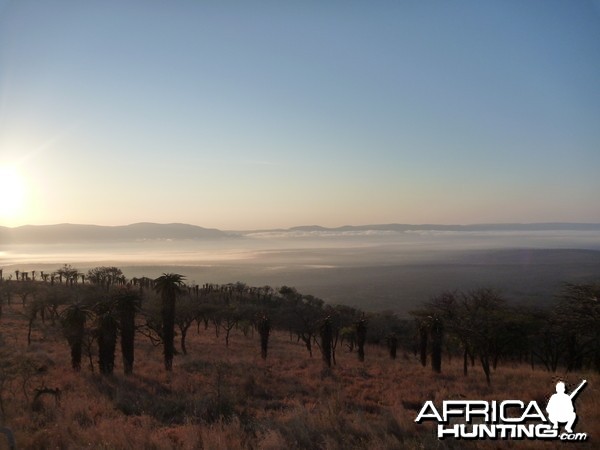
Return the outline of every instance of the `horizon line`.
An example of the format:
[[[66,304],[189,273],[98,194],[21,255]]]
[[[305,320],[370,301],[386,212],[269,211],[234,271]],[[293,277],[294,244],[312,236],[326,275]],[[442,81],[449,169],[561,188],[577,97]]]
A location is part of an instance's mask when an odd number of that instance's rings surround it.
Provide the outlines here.
[[[316,224],[304,225],[296,225],[288,227],[259,228],[253,229],[243,228],[237,229],[225,228],[207,227],[190,223],[180,222],[158,222],[142,221],[118,225],[102,225],[91,223],[77,223],[67,222],[44,224],[28,224],[13,226],[0,225],[0,228],[15,230],[20,228],[31,227],[81,226],[89,227],[110,228],[128,227],[139,225],[149,225],[170,226],[177,225],[190,226],[200,228],[207,230],[232,231],[284,231],[295,230],[301,228],[321,228],[327,230],[332,230],[350,227],[356,228],[374,226],[412,226],[417,227],[432,226],[455,227],[492,226],[498,225],[507,226],[513,225],[518,226],[545,225],[596,225],[600,226],[600,222],[554,221],[532,222],[488,222],[466,223],[405,223],[399,222],[355,224],[347,224],[336,226],[325,226]]]

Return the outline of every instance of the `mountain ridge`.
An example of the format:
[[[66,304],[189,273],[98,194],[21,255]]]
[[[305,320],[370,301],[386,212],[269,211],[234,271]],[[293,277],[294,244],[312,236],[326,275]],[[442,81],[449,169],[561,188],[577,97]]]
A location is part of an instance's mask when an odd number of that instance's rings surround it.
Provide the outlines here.
[[[231,237],[228,233],[212,228],[205,228],[193,225],[178,223],[161,224],[148,222],[142,222],[133,224],[114,226],[107,226],[84,224],[73,224],[67,223],[48,225],[27,225],[11,228],[0,226],[0,243],[50,243],[102,242],[142,240],[197,239],[220,239]]]
[[[458,224],[396,224],[398,223],[384,224],[358,225],[359,226],[349,225],[328,228],[316,225],[291,227],[288,231],[364,231],[368,230],[387,231],[417,231],[421,230],[436,231],[519,231],[570,230],[600,230],[600,223],[557,222],[536,222],[534,223],[487,223],[460,225]]]
[[[67,223],[47,225],[27,225],[16,227],[0,227],[0,244],[43,243],[107,242],[112,241],[158,240],[217,239],[240,238],[247,234],[276,232],[281,233],[307,233],[311,234],[328,233],[377,231],[382,232],[408,232],[431,231],[451,232],[522,231],[600,231],[600,223],[552,222],[526,223],[499,223],[460,225],[422,224],[394,224],[348,225],[337,227],[326,227],[314,225],[262,230],[228,231],[182,223],[167,223],[140,222],[127,225],[108,226],[89,224],[75,224]]]

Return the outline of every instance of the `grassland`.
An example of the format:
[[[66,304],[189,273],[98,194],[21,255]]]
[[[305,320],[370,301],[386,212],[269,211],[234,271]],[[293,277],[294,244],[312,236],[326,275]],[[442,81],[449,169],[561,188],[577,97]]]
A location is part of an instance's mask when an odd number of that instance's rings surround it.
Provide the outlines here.
[[[587,432],[590,437],[580,448],[597,448],[600,437],[600,377],[593,373],[551,373],[524,365],[504,362],[492,375],[492,384],[488,387],[479,368],[475,366],[465,378],[460,358],[444,359],[443,374],[434,374],[429,367],[422,367],[415,356],[404,350],[396,360],[390,360],[384,347],[367,346],[364,364],[346,349],[337,349],[337,364],[330,370],[325,370],[317,352],[311,359],[302,345],[283,332],[273,332],[267,361],[261,360],[258,334],[244,336],[240,330],[234,330],[229,347],[225,347],[223,336],[217,337],[212,327],[192,331],[188,338],[189,354],[176,356],[172,375],[163,370],[161,349],[142,336],[137,336],[135,369],[132,376],[123,376],[118,353],[115,374],[109,377],[98,374],[95,354],[92,361],[97,368],[91,373],[88,361],[80,373],[71,371],[68,346],[58,327],[37,321],[33,329],[31,345],[27,345],[27,323],[20,305],[5,306],[0,322],[2,339],[2,382],[3,424],[14,431],[19,448],[50,449],[98,448],[103,449],[281,449],[285,448],[328,449],[531,448],[563,448],[562,442],[520,441],[476,441],[437,440],[433,423],[415,424],[416,412],[426,400],[470,399],[499,400],[511,399],[534,400],[544,406],[558,378],[573,386],[585,377],[589,384],[576,403],[579,419],[576,430]],[[36,388],[60,388],[60,399],[47,393],[34,401]]]

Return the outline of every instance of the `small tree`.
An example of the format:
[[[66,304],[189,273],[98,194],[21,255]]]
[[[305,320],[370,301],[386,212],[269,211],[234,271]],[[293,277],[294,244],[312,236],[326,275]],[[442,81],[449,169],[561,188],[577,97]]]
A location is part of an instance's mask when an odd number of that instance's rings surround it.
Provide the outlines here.
[[[303,295],[299,293],[293,288],[285,286],[278,291],[282,296],[283,303],[282,322],[289,328],[292,333],[295,333],[298,339],[303,341],[310,356],[312,357],[312,344],[316,337],[319,331],[319,321],[323,314],[323,309],[324,301],[311,295]]]
[[[104,287],[107,291],[111,285],[115,284],[123,278],[123,274],[120,268],[114,267],[109,267],[101,266],[90,269],[87,274],[87,279],[92,283]]]
[[[75,268],[70,265],[65,264],[55,272],[59,277],[60,283],[62,283],[63,277],[67,285],[72,285],[77,282],[80,272]]]
[[[490,364],[500,352],[503,346],[509,345],[509,341],[505,339],[508,334],[508,310],[502,297],[492,289],[480,288],[466,293],[458,292],[446,292],[435,298],[429,303],[425,312],[430,315],[427,320],[428,326],[432,331],[432,339],[439,341],[439,350],[441,355],[441,342],[443,333],[442,322],[439,323],[439,327],[435,326],[434,318],[442,321],[447,331],[452,334],[460,341],[464,348],[464,371],[466,375],[467,355],[478,356],[488,384],[491,384],[490,371]]]
[[[181,349],[184,355],[187,355],[186,341],[187,333],[194,321],[197,321],[200,315],[200,306],[198,298],[193,297],[188,293],[183,295],[179,298],[177,307],[175,313],[175,323],[180,333],[180,343]]]
[[[240,319],[240,313],[238,307],[233,305],[229,305],[221,308],[221,312],[216,315],[219,319],[219,323],[221,328],[225,331],[225,340],[226,346],[228,349],[229,345],[230,334],[233,328],[236,327]]]

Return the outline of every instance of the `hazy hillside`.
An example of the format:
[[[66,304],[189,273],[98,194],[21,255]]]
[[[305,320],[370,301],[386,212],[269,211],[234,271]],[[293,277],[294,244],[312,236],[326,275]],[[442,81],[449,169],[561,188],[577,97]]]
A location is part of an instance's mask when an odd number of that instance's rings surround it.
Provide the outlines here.
[[[414,225],[408,224],[380,224],[357,226],[345,226],[329,228],[318,226],[304,226],[293,227],[286,231],[331,231],[335,232],[356,231],[394,231],[398,232],[413,231],[522,231],[585,231],[600,230],[600,224],[592,223],[529,223],[525,224],[517,223],[511,224],[483,224],[461,225],[418,224]]]
[[[193,225],[174,223],[170,224],[138,223],[125,226],[107,226],[64,224],[41,226],[23,226],[14,228],[0,227],[0,243],[6,244],[43,243],[54,243],[121,241],[156,240],[181,239],[219,239],[229,237],[227,233],[214,229],[208,229]]]
[[[322,235],[327,237],[339,234],[350,235],[388,234],[419,232],[481,232],[548,231],[600,231],[600,224],[589,223],[553,223],[507,224],[446,225],[424,224],[417,225],[403,224],[379,224],[330,228],[319,226],[300,226],[287,229],[254,230],[240,231],[226,231],[179,223],[164,224],[150,223],[138,223],[124,226],[106,226],[71,224],[62,224],[38,226],[30,225],[12,228],[0,226],[0,244],[48,244],[94,242],[107,242],[157,240],[221,239],[264,234],[297,237],[306,234],[312,236]]]

